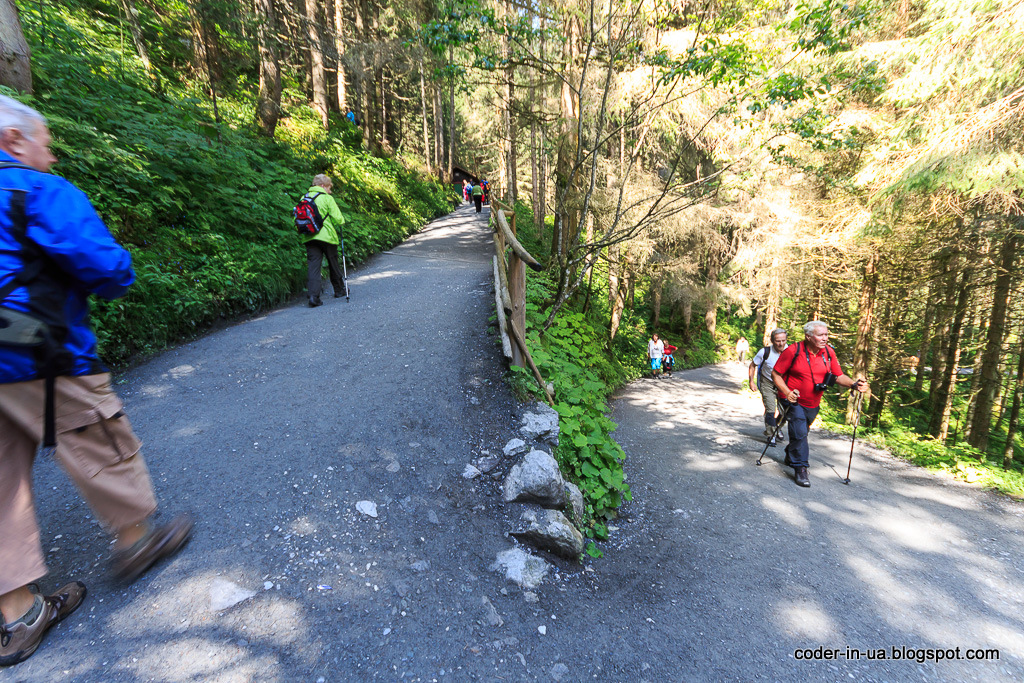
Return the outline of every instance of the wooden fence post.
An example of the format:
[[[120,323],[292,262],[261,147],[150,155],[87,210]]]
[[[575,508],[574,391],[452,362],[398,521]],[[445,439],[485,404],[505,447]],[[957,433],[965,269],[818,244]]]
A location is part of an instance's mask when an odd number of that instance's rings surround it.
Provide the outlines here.
[[[512,313],[511,318],[515,322],[517,329],[525,331],[525,274],[526,266],[523,260],[514,251],[509,255],[508,270],[509,293],[512,305]],[[514,346],[513,351],[513,364],[524,367],[524,358],[519,348]],[[516,227],[516,217],[514,211],[511,215],[510,228],[513,236],[517,236]]]

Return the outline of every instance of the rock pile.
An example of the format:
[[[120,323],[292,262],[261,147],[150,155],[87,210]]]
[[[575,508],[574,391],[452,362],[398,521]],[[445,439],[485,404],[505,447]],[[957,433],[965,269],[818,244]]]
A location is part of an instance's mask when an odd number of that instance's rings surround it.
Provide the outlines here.
[[[521,503],[525,505],[509,533],[522,542],[549,553],[572,560],[578,559],[584,551],[584,538],[578,528],[583,522],[584,502],[580,489],[564,478],[554,457],[548,451],[559,444],[558,412],[542,404],[537,404],[524,414],[520,432],[524,437],[510,440],[503,449],[504,455],[509,458],[523,456],[511,468],[504,480],[502,488],[504,502]],[[540,581],[547,569],[547,563],[516,548],[516,552],[506,550],[492,568],[506,573],[510,579],[524,586]],[[531,571],[523,571],[523,563],[527,563]]]

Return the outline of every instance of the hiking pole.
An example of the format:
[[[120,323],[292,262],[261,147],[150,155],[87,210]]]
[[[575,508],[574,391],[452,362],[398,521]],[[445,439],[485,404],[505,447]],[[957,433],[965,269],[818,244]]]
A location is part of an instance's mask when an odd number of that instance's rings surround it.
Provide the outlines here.
[[[343,283],[345,291],[346,302],[350,302],[350,297],[349,288],[347,280],[347,271],[343,233],[339,226],[339,235],[341,250],[341,258],[343,269]]]
[[[766,453],[769,447],[775,440],[778,434],[783,426],[788,415],[790,403],[788,401],[780,400],[779,403],[784,404],[781,411],[781,415],[777,423],[775,430],[769,438],[759,458],[755,463],[758,467],[762,465],[762,460]]]
[[[861,411],[861,406],[864,394],[858,391],[858,395],[855,399],[855,419],[849,459],[847,477],[843,480],[843,484],[850,485],[850,474],[852,466],[852,460],[856,436],[856,433],[859,422]]]

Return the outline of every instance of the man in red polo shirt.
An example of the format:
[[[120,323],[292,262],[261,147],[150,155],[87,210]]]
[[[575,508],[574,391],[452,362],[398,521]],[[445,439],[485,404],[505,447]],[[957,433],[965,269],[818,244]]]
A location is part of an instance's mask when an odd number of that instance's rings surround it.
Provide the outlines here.
[[[868,390],[868,383],[863,379],[855,380],[843,373],[833,348],[828,345],[828,328],[825,322],[812,321],[804,325],[805,341],[788,347],[780,356],[772,370],[772,377],[780,398],[789,402],[787,417],[789,442],[786,448],[785,464],[794,468],[795,480],[798,486],[810,487],[807,471],[809,462],[808,430],[818,414],[821,398],[825,389],[833,383],[846,388],[852,387],[863,393]]]

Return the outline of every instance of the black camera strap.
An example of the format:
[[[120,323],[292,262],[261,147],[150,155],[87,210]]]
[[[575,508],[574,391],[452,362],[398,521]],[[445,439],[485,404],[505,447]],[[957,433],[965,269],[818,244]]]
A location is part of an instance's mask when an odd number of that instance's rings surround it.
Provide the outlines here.
[[[813,368],[811,364],[811,358],[805,342],[799,342],[802,346],[806,360],[807,360],[811,382],[815,386],[820,383],[815,381],[813,374]],[[828,350],[828,346],[827,343],[824,350],[826,359],[825,362],[825,376],[823,376],[823,383],[831,369],[831,362],[832,360]]]

